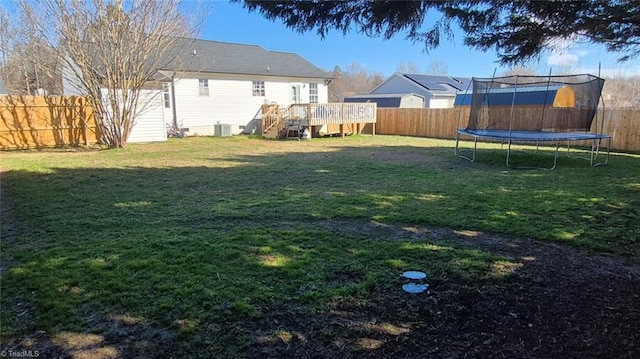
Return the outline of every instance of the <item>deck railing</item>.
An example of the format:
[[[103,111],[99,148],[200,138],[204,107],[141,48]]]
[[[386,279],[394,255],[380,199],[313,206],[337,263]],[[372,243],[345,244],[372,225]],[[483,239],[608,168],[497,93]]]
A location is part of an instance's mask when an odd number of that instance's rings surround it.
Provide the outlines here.
[[[306,104],[293,104],[288,107],[288,115],[292,118],[306,120],[308,125],[312,126],[336,124],[376,123],[376,103],[310,103]]]
[[[285,109],[275,105],[263,105],[262,126],[264,135],[268,132],[279,134],[286,128],[288,122],[292,120],[296,120],[304,126],[345,125],[375,123],[377,114],[377,108],[375,103],[307,103],[305,104],[292,104]]]

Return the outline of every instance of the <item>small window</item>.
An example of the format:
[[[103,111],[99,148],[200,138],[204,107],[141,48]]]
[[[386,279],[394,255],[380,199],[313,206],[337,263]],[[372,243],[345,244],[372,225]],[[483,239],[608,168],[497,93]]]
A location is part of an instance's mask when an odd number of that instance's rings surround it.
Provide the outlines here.
[[[253,96],[260,96],[264,97],[265,95],[265,88],[264,81],[253,81],[252,84],[252,92]]]
[[[310,83],[309,86],[309,102],[312,103],[318,103],[318,84],[316,83]]]
[[[163,96],[164,106],[165,108],[169,108],[171,107],[170,94],[170,84],[168,83],[163,83]]]
[[[199,79],[199,96],[209,96],[209,88],[208,79]]]

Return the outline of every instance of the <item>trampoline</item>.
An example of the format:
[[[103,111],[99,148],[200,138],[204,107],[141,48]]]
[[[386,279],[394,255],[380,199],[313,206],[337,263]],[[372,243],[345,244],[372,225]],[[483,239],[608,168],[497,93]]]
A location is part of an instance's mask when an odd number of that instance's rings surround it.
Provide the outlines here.
[[[565,76],[513,76],[472,79],[473,89],[460,94],[456,97],[455,105],[460,108],[469,107],[470,111],[468,123],[466,128],[457,127],[455,155],[475,163],[477,156],[477,143],[479,139],[507,143],[506,160],[507,167],[511,167],[511,153],[513,143],[535,143],[537,152],[540,144],[555,146],[553,163],[550,167],[520,166],[515,168],[533,168],[556,169],[560,144],[567,143],[567,155],[569,155],[571,144],[581,140],[581,144],[590,143],[591,149],[588,155],[581,157],[590,161],[591,166],[607,165],[609,157],[609,145],[604,161],[597,162],[602,141],[606,139],[608,145],[612,136],[602,133],[602,121],[598,122],[596,115],[604,80],[592,75],[569,75]],[[462,136],[472,137],[473,141],[473,149],[462,149],[459,145]]]

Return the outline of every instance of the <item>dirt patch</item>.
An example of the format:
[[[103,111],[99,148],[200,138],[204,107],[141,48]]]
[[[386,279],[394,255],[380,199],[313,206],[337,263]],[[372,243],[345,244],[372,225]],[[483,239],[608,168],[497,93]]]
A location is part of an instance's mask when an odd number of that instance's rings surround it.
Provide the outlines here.
[[[335,301],[331,309],[309,314],[290,315],[295,309],[269,311],[254,329],[258,334],[247,357],[345,358],[635,358],[640,356],[640,264],[637,259],[589,254],[575,248],[518,238],[509,238],[478,232],[415,226],[391,226],[374,222],[358,223],[326,220],[323,226],[337,231],[350,230],[389,240],[443,241],[479,249],[506,257],[511,262],[494,270],[510,272],[509,279],[497,285],[489,282],[465,283],[443,282],[431,287],[429,294],[409,295],[401,291],[378,291],[361,301]],[[274,338],[273,333],[288,333],[287,340]]]
[[[435,281],[427,294],[412,295],[396,290],[373,289],[366,298],[355,299],[337,298],[326,308],[315,310],[289,303],[260,308],[262,316],[226,323],[203,323],[199,330],[185,338],[189,344],[185,348],[175,330],[158,328],[134,318],[96,316],[87,308],[81,309],[87,324],[87,333],[59,333],[55,335],[37,332],[4,341],[3,349],[15,352],[38,349],[40,357],[52,358],[63,357],[111,358],[158,357],[323,358],[640,358],[640,261],[636,258],[596,255],[567,246],[464,230],[407,225],[389,225],[371,221],[314,220],[313,225],[343,235],[359,235],[391,241],[401,240],[426,241],[474,248],[506,257],[509,261],[495,264],[494,271],[505,274],[505,279],[496,283],[489,280],[466,283],[444,280]],[[299,222],[283,222],[280,228],[300,226]],[[339,283],[350,280],[346,275],[335,279]],[[237,342],[237,351],[230,350],[232,344]]]

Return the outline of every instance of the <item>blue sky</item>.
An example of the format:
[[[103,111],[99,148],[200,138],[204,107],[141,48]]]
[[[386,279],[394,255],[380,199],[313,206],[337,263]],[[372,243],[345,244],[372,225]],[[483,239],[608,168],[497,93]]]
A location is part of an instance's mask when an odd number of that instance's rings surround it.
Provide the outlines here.
[[[331,70],[337,65],[344,69],[350,64],[356,62],[363,66],[367,71],[380,73],[385,77],[391,75],[400,63],[413,63],[423,70],[427,70],[432,61],[441,61],[447,64],[449,75],[469,77],[490,77],[496,68],[498,74],[508,69],[497,65],[497,57],[494,51],[482,52],[464,46],[462,34],[457,35],[452,42],[442,39],[440,48],[424,53],[422,44],[413,44],[401,34],[387,41],[380,38],[371,38],[355,33],[345,35],[334,30],[323,40],[314,32],[300,34],[289,29],[279,21],[273,22],[265,19],[257,12],[250,13],[239,4],[222,1],[213,1],[208,3],[209,13],[199,35],[202,39],[257,45],[272,51],[295,52],[322,69]],[[598,63],[601,63],[603,77],[619,74],[631,74],[640,75],[640,58],[621,64],[616,62],[616,54],[607,53],[602,47],[591,45],[577,45],[570,42],[560,44],[561,50],[555,53],[550,52],[542,55],[539,62],[527,65],[546,75],[551,68],[555,73],[564,71],[598,73]]]

